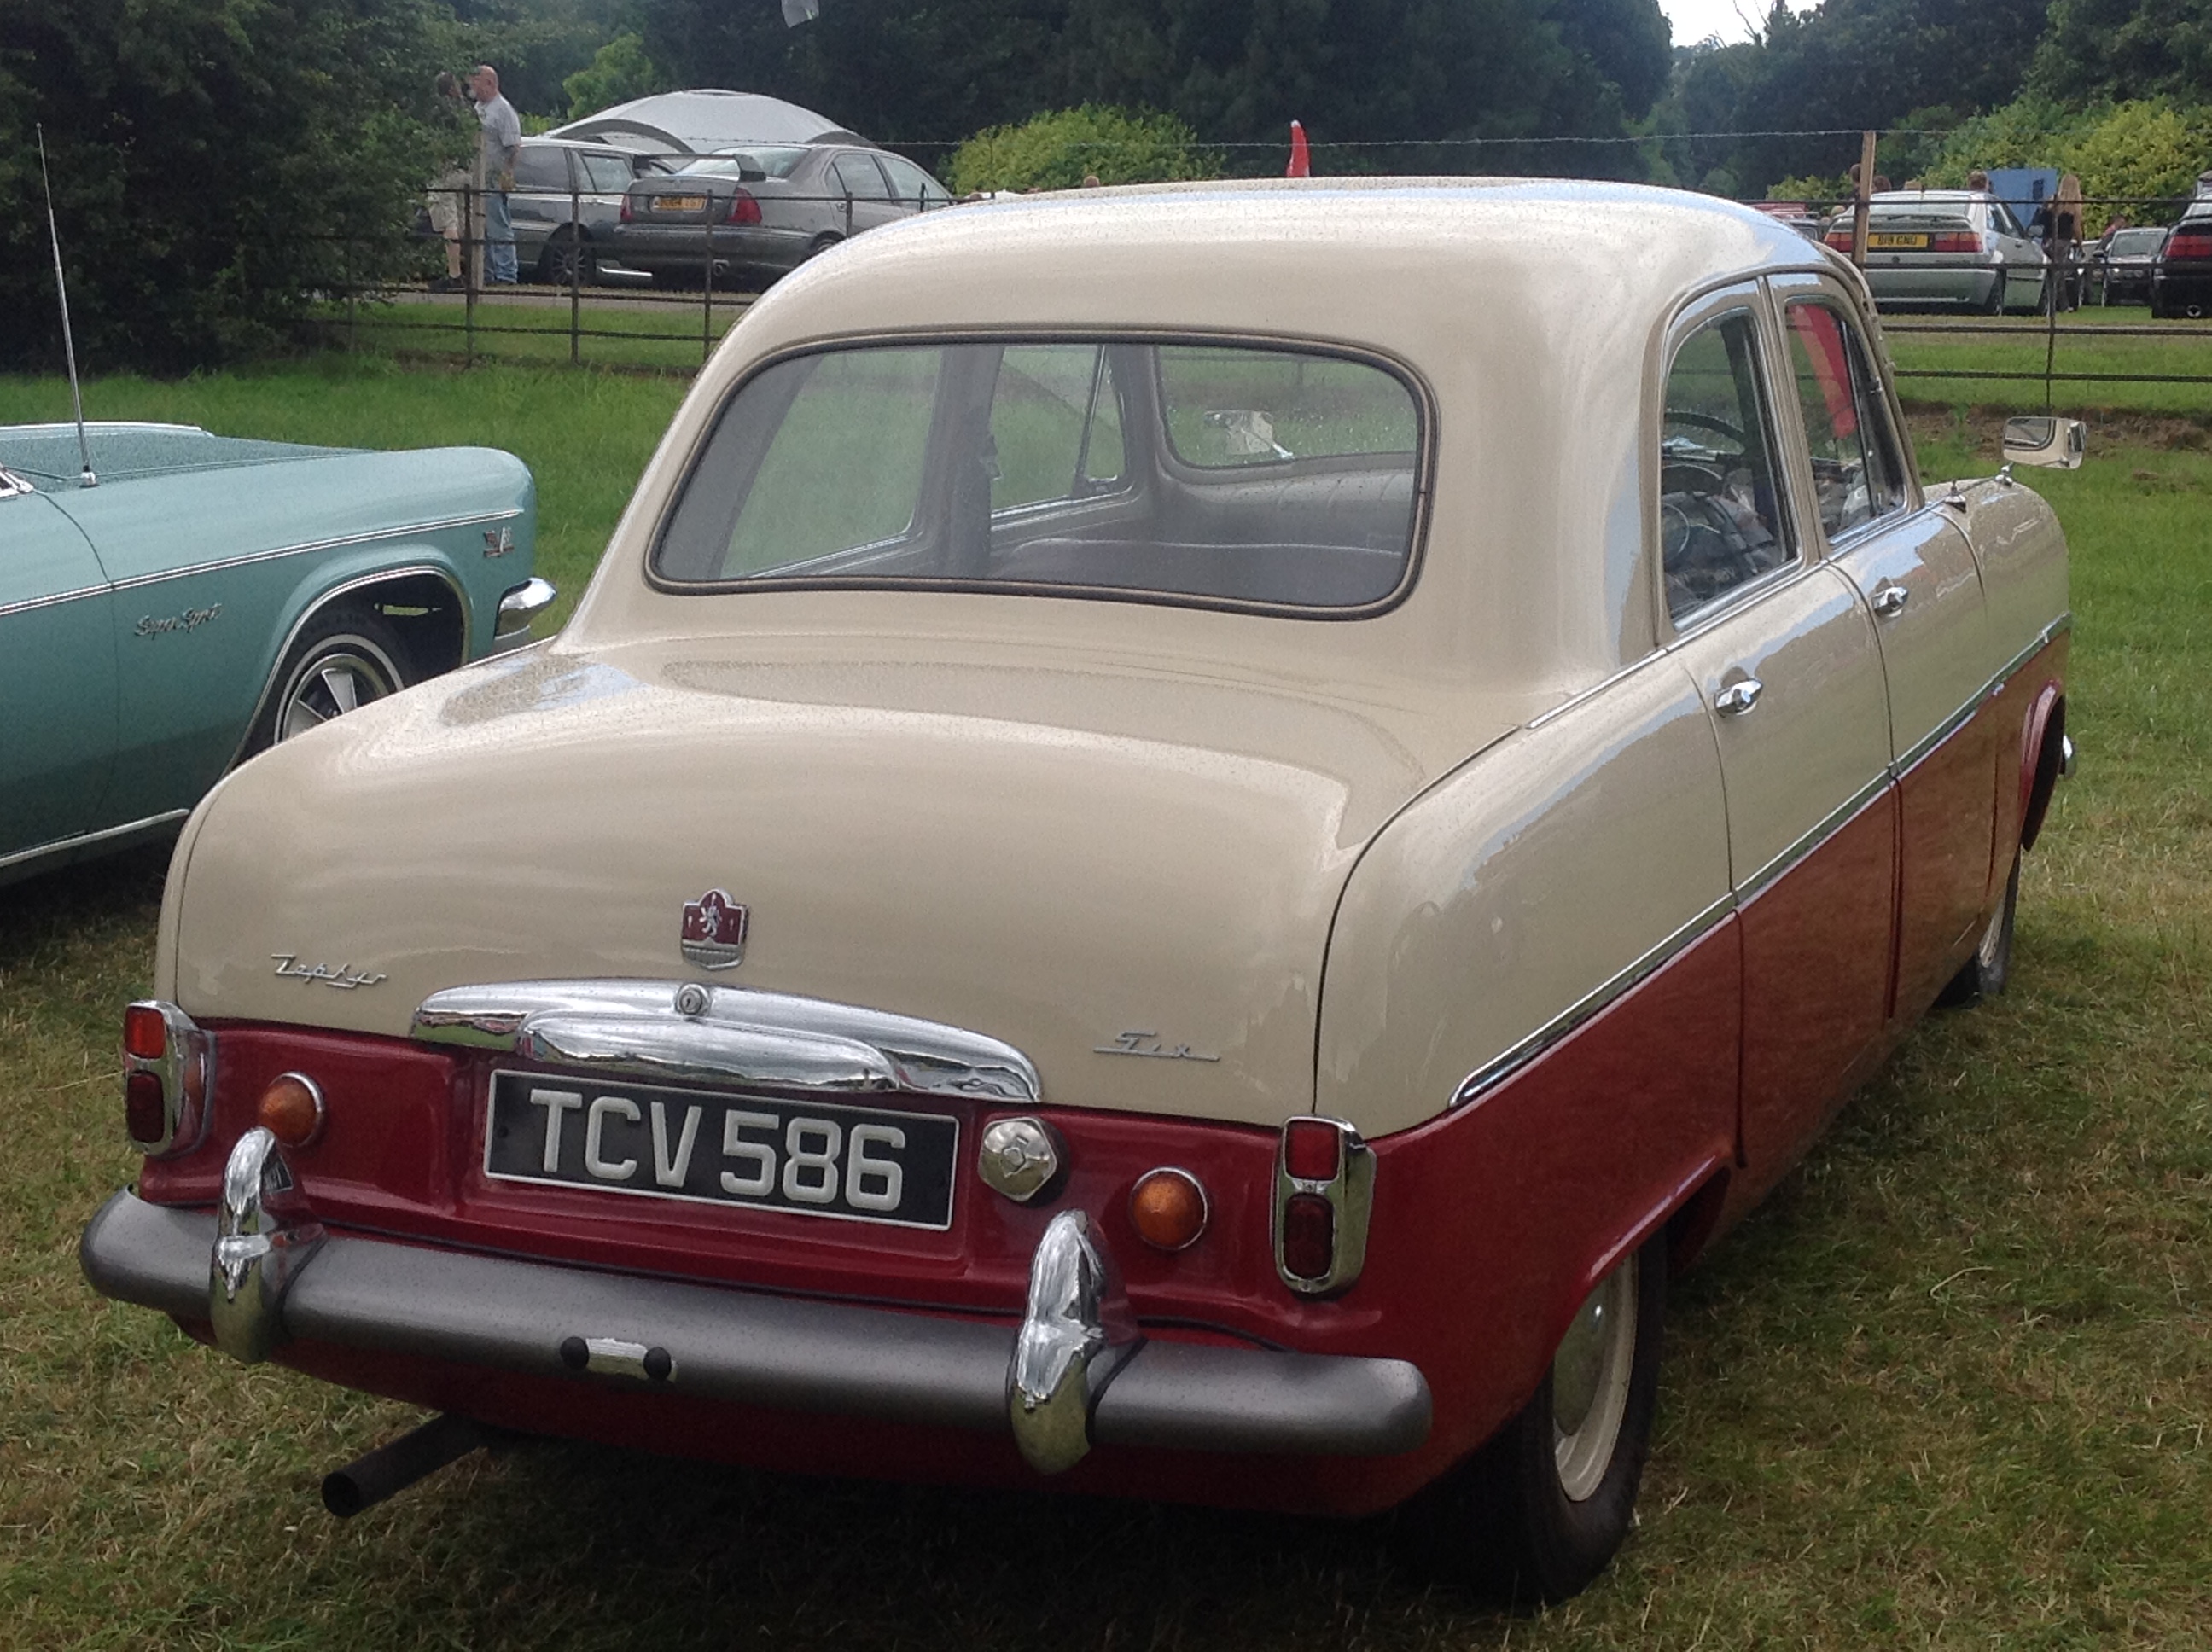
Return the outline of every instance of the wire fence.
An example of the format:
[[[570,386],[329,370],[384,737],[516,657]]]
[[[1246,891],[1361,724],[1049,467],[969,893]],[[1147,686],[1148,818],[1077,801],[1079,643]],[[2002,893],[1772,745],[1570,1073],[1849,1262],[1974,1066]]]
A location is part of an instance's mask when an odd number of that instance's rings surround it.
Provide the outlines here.
[[[464,185],[432,191],[422,227],[416,279],[339,277],[312,321],[323,344],[473,362],[489,357],[680,372],[695,371],[764,286],[825,248],[893,219],[933,210],[970,210],[929,183],[902,195],[886,169],[867,192],[768,176],[744,157],[716,157],[714,168],[689,170],[702,156],[614,156],[629,176],[586,179],[580,157],[568,187],[490,191]],[[2069,202],[2063,216],[2050,201],[1968,200],[1956,191],[1894,192],[1863,208],[1856,199],[1753,203],[1861,266],[1882,314],[1900,380],[1987,383],[1996,401],[2039,385],[2047,410],[2063,387],[2167,386],[2186,392],[2173,406],[2192,406],[2212,374],[2212,247],[2193,260],[2166,257],[2170,199],[2106,197]],[[2141,215],[2158,235],[2128,238]]]

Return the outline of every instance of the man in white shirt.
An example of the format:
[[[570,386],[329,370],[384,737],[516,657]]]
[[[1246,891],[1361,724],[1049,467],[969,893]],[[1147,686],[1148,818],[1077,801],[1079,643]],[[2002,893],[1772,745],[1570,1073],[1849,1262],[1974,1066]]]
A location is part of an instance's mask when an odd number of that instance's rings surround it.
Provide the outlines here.
[[[480,64],[469,75],[469,87],[480,125],[480,162],[483,185],[486,280],[492,284],[514,284],[518,278],[518,265],[507,197],[512,189],[520,136],[520,118],[510,103],[500,93],[497,72],[491,65]]]

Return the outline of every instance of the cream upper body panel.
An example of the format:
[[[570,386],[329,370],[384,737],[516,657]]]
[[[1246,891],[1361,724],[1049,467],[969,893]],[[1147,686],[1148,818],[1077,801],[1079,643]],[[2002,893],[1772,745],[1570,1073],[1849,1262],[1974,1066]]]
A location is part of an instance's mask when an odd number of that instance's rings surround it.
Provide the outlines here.
[[[1025,641],[858,632],[731,647],[690,639],[586,651],[556,644],[459,672],[285,744],[231,776],[203,811],[180,854],[167,929],[185,943],[163,989],[195,1017],[299,1023],[404,1036],[416,1006],[439,989],[506,979],[698,977],[678,945],[683,905],[718,887],[752,909],[743,966],[715,980],[927,1017],[1003,1038],[1030,1056],[1054,1104],[1184,1113],[1270,1125],[1311,1105],[1313,1029],[1330,917],[1351,861],[1386,818],[1458,756],[1534,713],[1528,701],[1461,706],[1448,732],[1437,711],[1299,692],[1231,668],[1109,657],[1052,646],[1050,624],[1031,612]],[[1105,1053],[1127,1034],[1194,1052],[1191,1060],[1132,1060]],[[319,965],[366,984],[337,987],[302,975]]]
[[[1618,681],[1493,747],[1409,807],[1383,832],[1351,879],[1331,947],[1320,1046],[1317,1108],[1377,1136],[1418,1124],[1449,1107],[1467,1083],[1589,1004],[1593,995],[1724,914],[1729,896],[1729,832],[1715,741],[1698,694],[1671,657],[1656,654]]]

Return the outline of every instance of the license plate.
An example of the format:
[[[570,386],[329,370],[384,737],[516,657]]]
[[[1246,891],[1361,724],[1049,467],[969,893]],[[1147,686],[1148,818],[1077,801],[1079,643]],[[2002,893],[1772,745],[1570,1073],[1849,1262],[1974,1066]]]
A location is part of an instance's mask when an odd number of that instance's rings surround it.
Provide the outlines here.
[[[703,210],[708,203],[706,197],[698,195],[664,195],[654,198],[654,210],[668,212],[696,211]]]
[[[1923,250],[1928,246],[1929,239],[1926,234],[1888,233],[1870,233],[1868,237],[1869,248],[1887,250]]]
[[[807,1215],[945,1230],[951,1224],[959,1125],[951,1117],[551,1074],[501,1071],[493,1074],[484,1156],[485,1174],[493,1178],[704,1203],[768,1207]]]

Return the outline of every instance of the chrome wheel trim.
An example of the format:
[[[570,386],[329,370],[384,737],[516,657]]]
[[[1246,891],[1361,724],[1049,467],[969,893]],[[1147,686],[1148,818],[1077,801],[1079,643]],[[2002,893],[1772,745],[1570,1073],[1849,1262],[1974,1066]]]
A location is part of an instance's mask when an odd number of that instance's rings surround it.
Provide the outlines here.
[[[1638,1257],[1632,1252],[1584,1299],[1555,1355],[1552,1370],[1554,1460],[1562,1490],[1571,1502],[1584,1502],[1598,1490],[1611,1466],[1626,1412],[1636,1348],[1636,1324],[1638,1299]]]
[[[346,638],[337,646],[316,652],[291,677],[279,707],[273,738],[278,743],[396,691],[399,684],[398,669],[382,652],[358,638]]]

